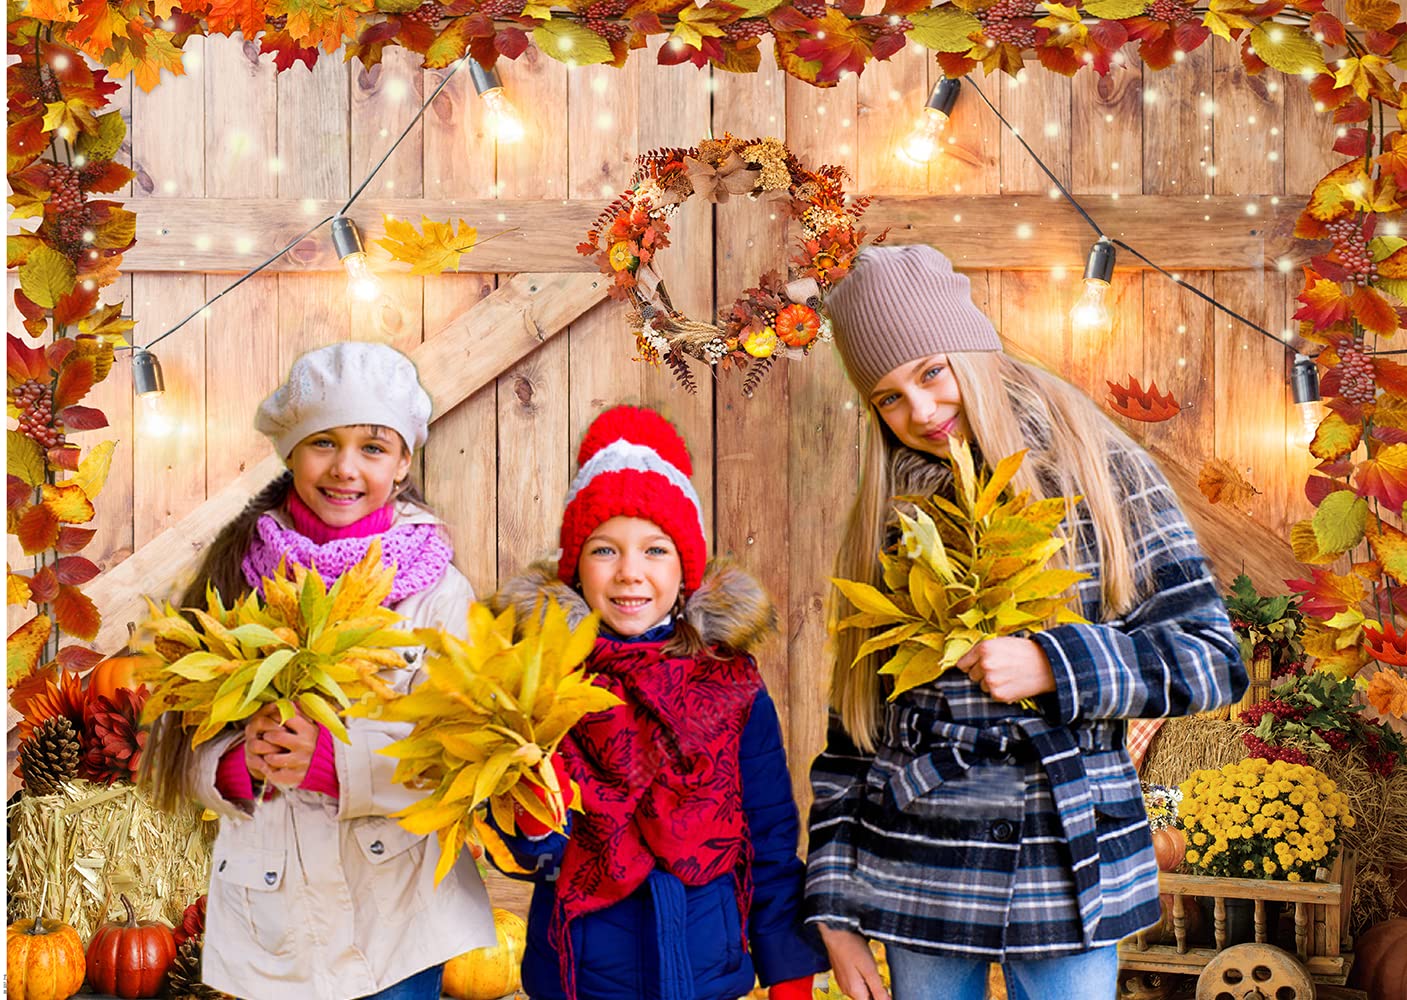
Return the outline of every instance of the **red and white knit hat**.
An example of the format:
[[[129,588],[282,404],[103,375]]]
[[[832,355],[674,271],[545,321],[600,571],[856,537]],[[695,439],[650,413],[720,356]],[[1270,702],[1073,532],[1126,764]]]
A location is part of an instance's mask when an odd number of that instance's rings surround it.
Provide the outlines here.
[[[655,410],[619,405],[600,414],[588,428],[578,453],[578,471],[569,489],[560,535],[559,578],[568,583],[575,581],[581,549],[588,536],[601,524],[615,516],[639,517],[657,524],[674,542],[681,558],[683,590],[687,595],[701,586],[707,555],[701,503],[691,482],[692,464],[687,446],[673,425]]]

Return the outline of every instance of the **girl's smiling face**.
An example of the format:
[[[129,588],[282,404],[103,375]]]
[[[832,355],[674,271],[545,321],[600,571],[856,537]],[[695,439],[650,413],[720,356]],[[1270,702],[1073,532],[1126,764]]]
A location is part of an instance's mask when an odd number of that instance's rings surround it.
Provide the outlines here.
[[[591,608],[601,614],[604,625],[617,635],[628,637],[639,635],[660,622],[672,611],[681,592],[682,564],[674,540],[653,522],[638,517],[616,516],[602,523],[585,539],[578,564],[578,577],[583,597]]]
[[[957,382],[944,354],[936,354],[897,366],[876,384],[868,402],[904,446],[940,457],[949,457],[948,437],[970,440],[971,433]]]
[[[408,474],[412,455],[397,433],[386,428],[362,425],[349,425],[318,432],[305,438],[296,445],[288,460],[296,493],[321,521],[332,527],[346,527],[384,507],[391,500],[396,484]]]

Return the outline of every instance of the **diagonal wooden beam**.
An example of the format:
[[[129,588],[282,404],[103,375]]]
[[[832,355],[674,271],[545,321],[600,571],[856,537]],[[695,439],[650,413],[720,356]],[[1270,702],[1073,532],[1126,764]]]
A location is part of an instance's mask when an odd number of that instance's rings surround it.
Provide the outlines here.
[[[1200,491],[1197,472],[1187,467],[1184,462],[1154,445],[1146,445],[1174,489],[1208,559],[1223,592],[1229,591],[1236,576],[1244,572],[1261,593],[1278,594],[1286,592],[1285,581],[1306,575],[1307,568],[1296,559],[1286,539],[1271,529],[1225,506],[1210,503]]]
[[[434,419],[440,417],[606,298],[607,283],[603,276],[583,274],[517,274],[459,318],[422,343],[410,355],[433,402]],[[175,582],[193,574],[205,547],[225,524],[235,517],[253,495],[282,471],[282,462],[272,454],[134,552],[130,557],[93,580],[86,590],[102,615],[102,627],[92,646],[109,654],[127,642],[127,621],[140,621],[148,615],[142,595],[164,596]]]

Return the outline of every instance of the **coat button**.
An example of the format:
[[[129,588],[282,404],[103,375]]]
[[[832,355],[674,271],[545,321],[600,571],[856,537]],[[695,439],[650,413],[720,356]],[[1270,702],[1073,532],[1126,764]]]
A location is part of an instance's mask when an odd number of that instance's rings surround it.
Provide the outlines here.
[[[376,840],[369,845],[368,849],[371,853],[379,856],[383,854],[385,849],[382,841]]]
[[[218,867],[218,871],[222,873],[226,868],[227,864],[227,860],[222,860]]]
[[[1001,820],[994,823],[991,828],[991,834],[994,840],[1000,843],[1008,843],[1014,838],[1015,832],[1014,826],[1008,821]]]
[[[266,871],[264,874],[264,879],[267,885],[272,886],[278,881],[278,873],[275,871]]]

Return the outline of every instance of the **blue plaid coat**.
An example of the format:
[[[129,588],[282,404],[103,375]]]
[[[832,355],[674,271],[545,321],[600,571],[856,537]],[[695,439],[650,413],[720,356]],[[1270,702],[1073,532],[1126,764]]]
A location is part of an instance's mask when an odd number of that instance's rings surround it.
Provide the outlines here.
[[[1107,615],[1101,604],[1097,545],[1087,506],[1080,502],[1064,526],[1077,547],[1075,568],[1093,575],[1079,585],[1084,617],[1096,624],[1060,626],[1032,635],[1052,664],[1057,688],[1034,712],[994,701],[955,669],[886,705],[880,747],[873,756],[859,751],[833,716],[826,747],[813,764],[807,890],[808,921],[856,930],[868,937],[922,952],[995,961],[1059,956],[1117,942],[1160,918],[1157,871],[1138,778],[1124,747],[1125,719],[1185,715],[1230,703],[1245,693],[1246,673],[1217,587],[1169,485],[1147,456],[1137,451],[1116,472],[1126,504],[1145,505],[1155,527],[1134,543],[1142,600],[1123,617]]]

